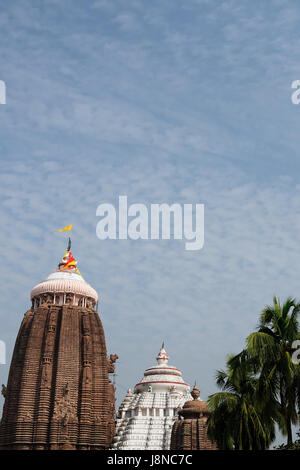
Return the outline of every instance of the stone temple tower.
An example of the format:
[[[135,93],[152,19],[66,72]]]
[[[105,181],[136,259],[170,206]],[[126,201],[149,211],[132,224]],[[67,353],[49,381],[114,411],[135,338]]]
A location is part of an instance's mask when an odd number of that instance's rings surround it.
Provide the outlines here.
[[[170,450],[217,450],[217,447],[215,443],[210,441],[207,436],[207,428],[206,423],[210,413],[206,402],[199,399],[200,397],[200,392],[195,385],[191,393],[193,400],[185,402],[184,406],[178,412],[178,419],[173,425]]]
[[[187,400],[192,398],[189,391],[190,389],[189,385],[184,381],[180,370],[175,367],[168,364],[168,355],[163,344],[156,359],[157,364],[145,370],[144,376],[141,380],[135,387],[133,392],[129,389],[127,394],[120,406],[118,411],[116,425],[116,435],[113,442],[112,449],[117,450],[162,450],[170,448],[171,433],[173,424],[177,418],[177,412]]]
[[[113,363],[117,356],[112,356],[108,361],[103,327],[96,309],[98,298],[97,292],[84,280],[79,271],[70,249],[70,240],[69,246],[57,270],[49,275],[47,279],[34,287],[31,292],[32,308],[25,313],[16,341],[11,363],[7,387],[1,386],[5,400],[0,428],[0,449],[40,450],[83,449],[100,450],[109,448],[114,434],[114,387],[109,378],[109,373],[113,372]]]

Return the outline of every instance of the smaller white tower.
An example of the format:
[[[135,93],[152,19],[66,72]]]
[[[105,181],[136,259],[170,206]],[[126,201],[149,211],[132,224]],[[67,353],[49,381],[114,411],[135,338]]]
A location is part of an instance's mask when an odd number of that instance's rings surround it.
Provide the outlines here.
[[[180,370],[173,366],[168,365],[168,355],[163,344],[156,359],[158,364],[145,370],[143,379],[134,387],[134,393],[129,389],[126,396],[119,407],[116,423],[116,435],[114,439],[112,448],[122,450],[160,450],[169,449],[173,423],[177,420],[177,412],[183,405],[186,401],[191,400],[190,389],[189,385],[184,381]]]

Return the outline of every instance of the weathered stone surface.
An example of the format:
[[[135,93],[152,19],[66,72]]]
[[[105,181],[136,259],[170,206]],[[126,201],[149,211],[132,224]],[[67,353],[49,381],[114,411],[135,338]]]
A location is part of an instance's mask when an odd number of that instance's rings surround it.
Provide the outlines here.
[[[191,394],[193,396],[194,400],[186,402],[181,410],[178,412],[179,418],[174,424],[172,430],[170,450],[217,450],[216,444],[208,439],[206,423],[209,415],[209,411],[206,402],[199,400],[200,392],[195,385]]]
[[[108,449],[114,436],[114,410],[115,406],[114,387],[110,382],[104,332],[98,313],[90,306],[84,307],[67,303],[63,305],[57,305],[46,302],[26,312],[16,341],[7,386],[4,390],[5,400],[0,428],[0,449],[55,449]]]

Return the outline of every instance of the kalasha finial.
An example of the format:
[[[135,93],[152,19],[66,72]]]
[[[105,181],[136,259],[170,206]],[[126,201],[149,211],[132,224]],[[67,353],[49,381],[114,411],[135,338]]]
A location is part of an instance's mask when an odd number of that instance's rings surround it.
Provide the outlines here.
[[[70,251],[71,247],[71,240],[69,236],[68,242],[67,251]]]
[[[164,347],[164,340],[162,343],[162,350]]]
[[[191,395],[195,401],[196,400],[199,399],[200,395],[200,392],[196,385],[196,382],[191,393]]]

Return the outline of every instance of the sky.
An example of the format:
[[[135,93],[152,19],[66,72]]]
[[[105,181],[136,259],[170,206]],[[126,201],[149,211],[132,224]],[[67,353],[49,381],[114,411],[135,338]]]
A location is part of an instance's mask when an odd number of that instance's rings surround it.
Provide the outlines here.
[[[244,347],[246,337],[256,328],[260,311],[276,296],[283,300],[289,295],[299,298],[300,253],[299,248],[300,218],[299,214],[300,174],[299,147],[300,107],[291,102],[291,82],[300,78],[300,6],[297,0],[242,1],[238,0],[151,0],[46,0],[18,0],[8,3],[1,0],[0,19],[0,79],[6,83],[6,104],[0,104],[0,213],[1,229],[0,338],[7,346],[7,365],[0,365],[0,382],[6,383],[13,347],[23,315],[30,306],[30,290],[55,269],[66,248],[67,235],[52,232],[72,223],[72,250],[83,276],[100,294],[99,311],[105,331],[108,352],[120,355],[116,370],[117,404],[141,378],[145,369],[155,364],[155,359],[163,340],[172,365],[181,369],[185,380],[192,385],[196,380],[203,400],[216,391],[215,372],[224,367],[228,354],[237,353]],[[119,195],[126,195],[129,203],[205,204],[205,241],[202,251],[186,251],[183,240],[99,240],[96,235],[96,208],[102,203],[118,204]]]

